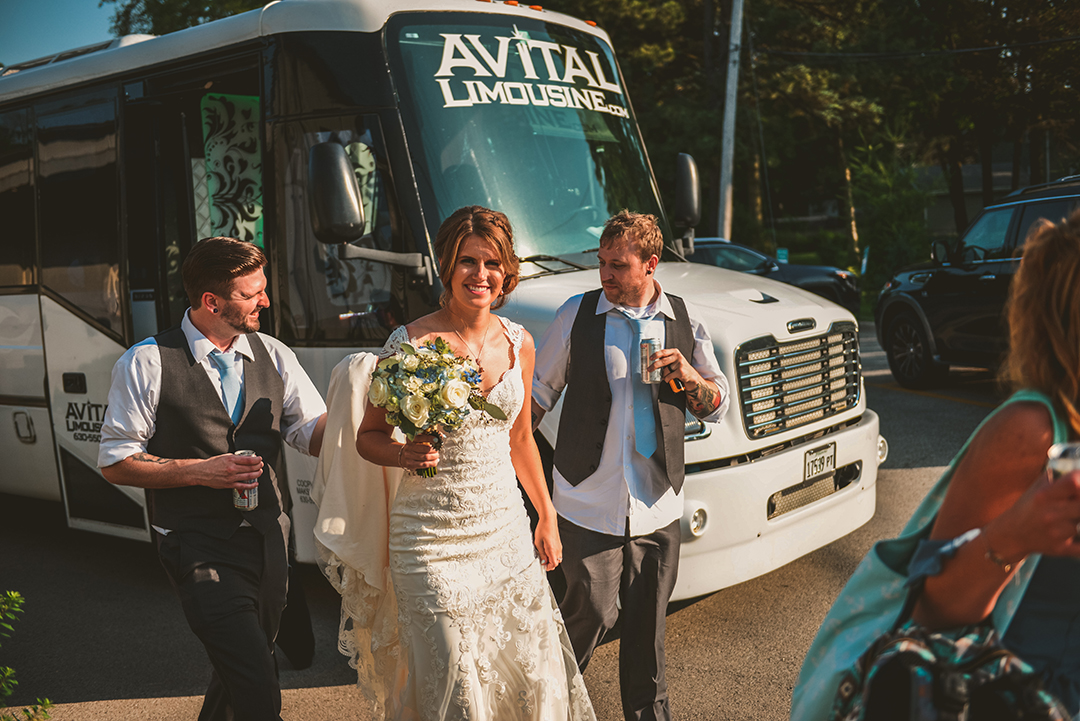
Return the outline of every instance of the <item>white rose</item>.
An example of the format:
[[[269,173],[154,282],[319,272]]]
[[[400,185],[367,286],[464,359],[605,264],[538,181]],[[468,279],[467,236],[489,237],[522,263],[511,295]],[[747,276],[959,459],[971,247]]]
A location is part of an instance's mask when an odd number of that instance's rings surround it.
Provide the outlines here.
[[[427,399],[421,396],[413,395],[408,395],[401,402],[401,411],[409,421],[418,428],[423,428],[428,418],[429,410],[429,403]]]
[[[390,395],[390,389],[389,385],[383,377],[376,377],[371,382],[368,394],[368,398],[372,405],[377,407],[381,407],[385,405]]]
[[[414,354],[410,354],[405,356],[402,361],[403,368],[408,371],[414,371],[420,366],[420,357]]]
[[[402,384],[405,389],[410,393],[414,394],[420,391],[423,385],[423,381],[417,376],[410,376],[405,378]]]
[[[454,408],[460,408],[464,406],[467,401],[470,394],[471,388],[469,384],[460,380],[451,380],[440,390],[440,399],[446,406]]]

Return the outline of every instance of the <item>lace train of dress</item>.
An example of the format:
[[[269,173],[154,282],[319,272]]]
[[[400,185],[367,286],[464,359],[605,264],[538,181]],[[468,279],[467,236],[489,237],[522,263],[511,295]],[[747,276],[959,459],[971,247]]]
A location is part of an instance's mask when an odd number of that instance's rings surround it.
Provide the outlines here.
[[[491,720],[522,719],[595,719],[560,613],[534,549],[529,522],[511,461],[509,430],[526,402],[518,355],[524,333],[521,327],[501,318],[513,348],[514,363],[488,395],[490,401],[504,410],[509,419],[500,421],[480,412],[470,412],[461,428],[445,437],[437,476],[427,479],[411,473],[404,475],[389,514],[389,561],[398,610],[398,634],[408,665],[408,678],[396,702],[402,718]],[[400,327],[387,342],[387,351],[394,352],[408,336]]]

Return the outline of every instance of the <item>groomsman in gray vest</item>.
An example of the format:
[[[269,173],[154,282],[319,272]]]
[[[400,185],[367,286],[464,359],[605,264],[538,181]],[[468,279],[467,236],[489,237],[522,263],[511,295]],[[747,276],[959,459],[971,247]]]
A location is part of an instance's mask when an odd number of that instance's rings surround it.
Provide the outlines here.
[[[728,408],[728,384],[715,358],[709,334],[695,310],[680,298],[664,292],[653,276],[664,244],[655,216],[623,211],[608,220],[600,239],[599,269],[602,288],[567,300],[537,348],[532,401],[534,429],[566,389],[555,448],[553,497],[563,548],[562,566],[568,586],[561,608],[580,669],[584,672],[593,652],[619,616],[616,597],[621,598],[623,620],[620,653],[620,686],[625,719],[671,719],[665,674],[664,634],[667,604],[676,581],[681,535],[685,410],[708,422],[719,422]],[[647,371],[661,370],[661,383],[649,384],[642,381],[639,346],[647,338],[659,339],[661,349],[652,355]]]
[[[190,305],[180,325],[132,346],[115,364],[97,463],[106,479],[115,484],[145,488],[160,559],[181,602],[188,623],[208,652],[213,671],[199,720],[280,720],[281,698],[274,644],[287,594],[289,517],[289,492],[281,484],[282,441],[314,456],[320,451],[325,420],[325,403],[289,348],[259,331],[259,313],[268,306],[264,255],[257,245],[219,236],[194,245],[181,270]],[[234,508],[233,491],[257,490],[257,507],[248,511]],[[233,454],[243,449],[256,451],[250,458]]]

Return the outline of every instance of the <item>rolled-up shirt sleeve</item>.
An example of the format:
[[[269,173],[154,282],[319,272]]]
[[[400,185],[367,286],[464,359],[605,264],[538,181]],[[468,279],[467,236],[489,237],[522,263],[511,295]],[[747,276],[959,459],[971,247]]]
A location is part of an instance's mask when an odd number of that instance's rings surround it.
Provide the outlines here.
[[[156,429],[156,413],[160,394],[161,378],[160,354],[155,341],[149,338],[131,348],[122,355],[113,368],[107,408],[101,429],[101,436],[97,463],[100,468],[111,466],[137,453],[144,452]]]
[[[556,405],[566,385],[570,352],[570,342],[571,332],[581,300],[581,296],[575,296],[561,306],[552,322],[545,331],[540,343],[537,347],[532,390],[532,397],[541,408],[548,413]]]
[[[326,411],[325,403],[321,395],[300,364],[293,351],[274,339],[270,339],[278,346],[275,353],[284,386],[284,397],[281,430],[283,440],[291,446],[305,454],[309,454],[310,441],[318,420]]]

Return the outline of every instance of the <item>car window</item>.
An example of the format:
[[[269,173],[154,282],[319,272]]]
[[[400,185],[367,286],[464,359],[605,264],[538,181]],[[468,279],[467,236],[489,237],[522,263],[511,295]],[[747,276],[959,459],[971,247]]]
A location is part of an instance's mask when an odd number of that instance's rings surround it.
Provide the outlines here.
[[[1045,219],[1058,224],[1080,206],[1080,197],[1075,198],[1057,199],[1039,203],[1034,203],[1024,206],[1019,225],[1017,248],[1013,255],[1019,255],[1028,236],[1036,222],[1040,219]]]
[[[977,262],[987,260],[999,259],[1007,255],[1006,243],[1009,226],[1014,210],[1010,207],[986,211],[971,227],[961,240],[957,252],[960,262]]]
[[[734,246],[717,246],[710,249],[715,253],[714,264],[724,268],[746,272],[757,268],[766,261],[766,257],[747,249]]]

